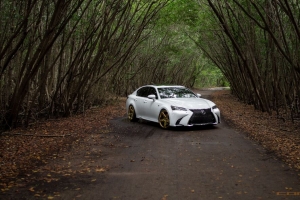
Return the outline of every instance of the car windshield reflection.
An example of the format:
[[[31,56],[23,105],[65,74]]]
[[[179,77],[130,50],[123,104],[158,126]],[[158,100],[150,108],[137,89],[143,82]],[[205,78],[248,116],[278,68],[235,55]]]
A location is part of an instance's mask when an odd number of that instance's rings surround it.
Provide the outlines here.
[[[159,96],[160,94],[161,99],[170,98],[197,98],[197,97],[194,93],[189,90],[185,88],[180,88],[171,87],[167,88],[158,88]]]

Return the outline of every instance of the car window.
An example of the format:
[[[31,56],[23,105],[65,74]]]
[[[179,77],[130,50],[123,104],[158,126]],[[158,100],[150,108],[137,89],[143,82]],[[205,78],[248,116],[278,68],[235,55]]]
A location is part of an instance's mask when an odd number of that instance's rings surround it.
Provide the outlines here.
[[[137,96],[143,97],[147,97],[148,95],[148,91],[149,87],[144,87],[140,89],[137,91]]]
[[[154,94],[156,96],[156,100],[158,98],[157,93],[155,88],[151,87],[149,87],[148,94],[147,96],[150,95]]]
[[[170,87],[166,88],[158,88],[158,90],[159,94],[162,99],[165,98],[197,98],[197,94],[196,96],[193,92],[186,88],[173,87]]]

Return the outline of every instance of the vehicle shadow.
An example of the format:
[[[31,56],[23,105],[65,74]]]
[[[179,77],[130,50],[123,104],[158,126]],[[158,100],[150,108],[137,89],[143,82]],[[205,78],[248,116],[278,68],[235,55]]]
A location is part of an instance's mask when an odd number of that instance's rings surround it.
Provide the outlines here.
[[[183,135],[187,133],[191,133],[195,134],[202,133],[208,134],[212,133],[216,130],[221,129],[217,126],[207,125],[200,126],[184,127],[183,126],[177,127],[170,127],[167,129],[162,129],[158,123],[142,120],[141,119],[136,122],[131,122],[125,117],[119,117],[121,118],[116,118],[110,122],[111,128],[110,132],[118,138],[135,138],[146,139],[154,137],[175,137]]]
[[[172,127],[168,128],[173,131],[179,131],[177,132],[186,131],[196,131],[207,130],[211,130],[218,129],[217,125],[197,125],[199,126],[184,127],[186,126]]]
[[[136,124],[143,126],[151,127],[166,131],[179,132],[194,131],[209,130],[218,129],[218,126],[216,125],[207,125],[189,126],[191,127],[184,126],[170,127],[167,129],[162,129],[159,125],[158,123],[153,122],[145,120],[139,119],[137,123],[136,121]],[[125,119],[124,122],[131,123],[129,120]]]

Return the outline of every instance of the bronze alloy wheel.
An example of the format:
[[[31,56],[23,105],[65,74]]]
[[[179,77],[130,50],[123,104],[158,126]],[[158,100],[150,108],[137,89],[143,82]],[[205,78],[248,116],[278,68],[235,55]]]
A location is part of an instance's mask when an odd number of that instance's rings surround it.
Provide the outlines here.
[[[128,111],[128,119],[131,121],[136,121],[136,116],[134,107],[131,105],[130,104]]]
[[[159,124],[161,127],[161,128],[166,129],[169,127],[170,122],[168,112],[164,109],[162,110],[161,110],[158,118]]]

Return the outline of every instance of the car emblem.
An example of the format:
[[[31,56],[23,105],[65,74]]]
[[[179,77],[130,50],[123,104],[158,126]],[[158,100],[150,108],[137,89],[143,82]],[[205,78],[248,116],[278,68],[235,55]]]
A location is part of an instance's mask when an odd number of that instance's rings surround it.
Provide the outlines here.
[[[203,116],[204,115],[206,114],[205,110],[201,109],[200,112]]]

